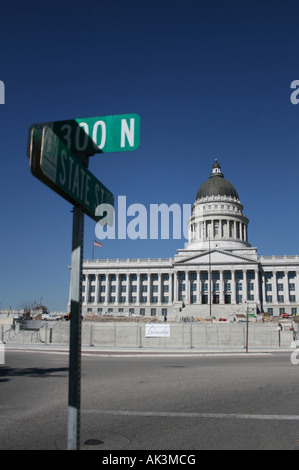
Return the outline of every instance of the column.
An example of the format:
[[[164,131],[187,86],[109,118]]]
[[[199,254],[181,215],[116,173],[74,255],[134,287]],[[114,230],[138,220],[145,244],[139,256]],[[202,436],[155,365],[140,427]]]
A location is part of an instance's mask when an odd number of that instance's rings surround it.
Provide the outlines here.
[[[289,288],[288,275],[288,271],[284,271],[284,303],[289,302]]]
[[[128,271],[126,274],[126,304],[128,304],[130,300],[130,274]]]
[[[173,276],[172,272],[169,272],[169,304],[172,304],[173,302]]]
[[[90,290],[90,281],[89,274],[86,274],[85,277],[86,280],[85,285],[85,302],[89,302]]]
[[[176,271],[174,271],[174,302],[177,302],[178,300],[178,272]]]
[[[108,304],[109,303],[110,289],[110,275],[108,274],[106,274],[106,281],[105,298],[105,304]]]
[[[162,302],[162,275],[160,271],[158,274],[158,304],[161,304]]]
[[[116,275],[116,286],[115,299],[115,303],[118,304],[119,304],[120,290],[120,275],[118,272]]]
[[[243,276],[243,301],[246,302],[247,302],[248,298],[248,285],[247,274],[247,270],[245,269],[242,270]],[[254,300],[256,300],[255,293],[254,295]]]
[[[151,278],[151,274],[149,271],[148,276],[148,303],[151,304],[152,300],[152,285]]]
[[[140,305],[140,291],[141,277],[140,273],[137,273],[137,283],[136,300],[136,304],[139,305]]]
[[[223,269],[221,270],[219,270],[219,278],[220,276],[219,283],[219,304],[224,304],[224,274]]]
[[[200,274],[200,270],[198,270],[197,273],[197,303],[201,304],[202,300],[201,293],[201,283]]]
[[[278,302],[277,293],[277,286],[276,271],[273,271],[273,286],[272,284],[273,290],[273,303],[277,303]]]
[[[100,284],[99,277],[101,275],[97,274],[96,273],[96,278],[95,295],[95,303],[98,303],[99,301],[99,288]]]
[[[232,286],[231,293],[231,302],[232,304],[236,304],[236,285],[235,272],[233,269],[231,272],[231,288]]]
[[[186,304],[190,304],[190,275],[189,271],[185,271],[185,283],[186,289],[185,302]]]

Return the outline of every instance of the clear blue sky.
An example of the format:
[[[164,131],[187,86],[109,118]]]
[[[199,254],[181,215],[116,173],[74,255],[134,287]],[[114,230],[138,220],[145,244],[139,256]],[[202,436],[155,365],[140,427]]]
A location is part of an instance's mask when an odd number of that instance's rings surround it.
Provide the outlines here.
[[[5,104],[0,106],[0,151],[1,165],[0,296],[1,308],[20,307],[26,302],[41,301],[51,309],[66,310],[69,291],[69,267],[71,256],[72,206],[31,175],[26,150],[28,130],[31,123],[117,114],[136,113],[141,116],[141,145],[138,151],[94,156],[90,162],[90,171],[117,196],[126,195],[128,205],[137,202],[149,207],[150,203],[193,204],[199,185],[208,178],[215,156],[219,159],[225,177],[235,185],[249,220],[249,242],[258,248],[258,255],[299,254],[298,238],[299,164],[299,107],[290,103],[291,82],[299,78],[298,41],[299,3],[291,0],[232,1],[138,0],[24,2],[12,1],[1,4],[0,59],[0,78],[5,84]],[[95,256],[103,258],[172,257],[178,248],[183,248],[186,239],[180,240],[103,240],[104,248],[95,248]],[[85,216],[84,258],[91,258],[96,223]]]

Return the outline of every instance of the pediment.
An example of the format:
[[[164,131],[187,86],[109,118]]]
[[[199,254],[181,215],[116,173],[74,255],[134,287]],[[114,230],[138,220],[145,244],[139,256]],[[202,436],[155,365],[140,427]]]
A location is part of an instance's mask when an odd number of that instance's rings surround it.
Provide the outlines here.
[[[228,252],[216,249],[215,249],[197,254],[193,254],[180,260],[178,258],[175,262],[175,265],[207,265],[212,264],[216,265],[246,264],[251,264],[255,265],[258,264],[257,260],[241,255]]]

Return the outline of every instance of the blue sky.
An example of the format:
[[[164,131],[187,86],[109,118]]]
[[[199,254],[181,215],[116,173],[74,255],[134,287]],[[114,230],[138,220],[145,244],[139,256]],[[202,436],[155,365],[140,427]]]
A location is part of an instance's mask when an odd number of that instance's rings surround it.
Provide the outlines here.
[[[299,255],[298,237],[299,107],[290,102],[291,82],[299,78],[298,45],[298,2],[290,0],[234,1],[121,0],[73,2],[17,2],[13,0],[1,6],[0,56],[0,78],[5,84],[5,104],[0,106],[1,205],[2,209],[0,255],[0,308],[21,307],[24,303],[42,300],[51,310],[65,310],[68,300],[72,226],[72,206],[31,175],[26,151],[28,128],[32,123],[118,114],[137,113],[141,119],[141,144],[137,151],[98,155],[91,158],[89,169],[115,196],[126,195],[128,205],[138,202],[148,208],[150,204],[193,204],[198,188],[209,176],[214,159],[218,158],[225,177],[235,185],[249,220],[249,242],[258,248],[258,255]],[[95,248],[95,256],[105,258],[172,257],[178,248],[183,248],[186,239],[176,240],[103,240],[104,248]],[[84,258],[91,258],[96,223],[85,216]]]

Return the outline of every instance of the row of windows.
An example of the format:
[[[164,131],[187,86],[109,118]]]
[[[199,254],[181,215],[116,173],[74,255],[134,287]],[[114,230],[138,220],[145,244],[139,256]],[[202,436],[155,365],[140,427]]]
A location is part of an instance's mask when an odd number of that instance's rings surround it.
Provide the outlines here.
[[[161,302],[166,304],[169,303],[169,297],[167,296],[162,296]],[[129,299],[129,303],[137,303],[137,297],[132,295]],[[142,296],[140,300],[140,303],[145,303],[149,302],[148,297],[146,296]],[[121,296],[119,300],[119,303],[125,303],[128,301],[127,300],[126,296]],[[158,296],[152,296],[150,303],[158,303]],[[116,297],[111,295],[108,302],[111,303],[116,303]],[[95,301],[95,296],[90,296],[88,302],[90,303],[94,303]],[[105,297],[101,296],[100,295],[99,302],[100,303],[104,303],[105,301]],[[86,297],[82,296],[82,302],[85,302],[85,298]]]
[[[156,316],[157,313],[156,308],[151,308],[150,311],[151,316]],[[144,316],[145,316],[146,310],[145,312],[145,308],[140,308],[139,311],[139,315]],[[163,316],[167,316],[167,308],[162,308],[162,314]],[[99,307],[98,309],[97,307],[97,313],[99,314],[103,313],[103,308]],[[132,314],[136,313],[134,308],[129,308],[129,313]],[[88,309],[87,307],[87,313],[92,313],[93,309],[89,307]],[[119,308],[117,313],[121,313],[125,311],[124,310],[123,308]],[[108,308],[108,313],[112,313],[113,312],[113,308]]]
[[[116,281],[116,274],[111,274],[106,276],[105,274],[101,274],[99,275],[100,281],[105,281],[108,276],[110,281]],[[129,277],[131,281],[137,281],[137,274],[129,274],[128,277]],[[119,277],[120,281],[126,281],[127,279],[127,275],[125,274],[120,274]],[[162,279],[166,281],[167,280],[169,280],[169,274],[167,273],[163,273],[162,275]],[[91,274],[90,276],[89,274],[89,279],[91,282],[96,281],[96,276],[95,274]],[[148,275],[146,274],[141,274],[141,280],[143,281],[147,281],[148,279]],[[151,277],[152,280],[157,281],[159,278],[158,274],[152,274]],[[82,277],[84,282],[85,280],[86,282],[86,276],[85,273]]]
[[[105,281],[109,275],[110,281],[116,281],[116,274],[111,274],[106,276],[105,274],[99,274],[100,281]],[[231,271],[224,271],[223,278],[224,276],[224,280],[232,280],[232,275]],[[243,271],[235,271],[235,278],[238,280],[242,280],[244,276],[243,275]],[[247,279],[251,280],[255,279],[255,271],[247,271]],[[220,273],[216,271],[212,273],[212,280],[220,280]],[[203,281],[208,279],[208,272],[200,272],[200,277]],[[291,271],[287,273],[289,279],[295,279],[297,272]],[[179,272],[178,274],[179,280],[186,280],[186,272]],[[277,272],[275,277],[279,280],[285,277],[285,272]],[[194,272],[190,272],[190,280],[197,280],[198,273]],[[274,273],[270,272],[265,272],[265,279],[268,280],[272,279]],[[120,274],[119,277],[120,281],[127,281],[127,274]],[[151,274],[151,280],[158,281],[159,277],[157,273]],[[169,280],[169,273],[162,273],[162,279],[166,281]],[[137,281],[137,274],[129,274],[130,280],[133,281]],[[141,274],[140,277],[142,281],[148,281],[148,274]],[[94,274],[89,275],[89,280],[92,282],[96,280],[96,275]],[[86,275],[83,275],[83,281],[87,280],[86,279]]]

